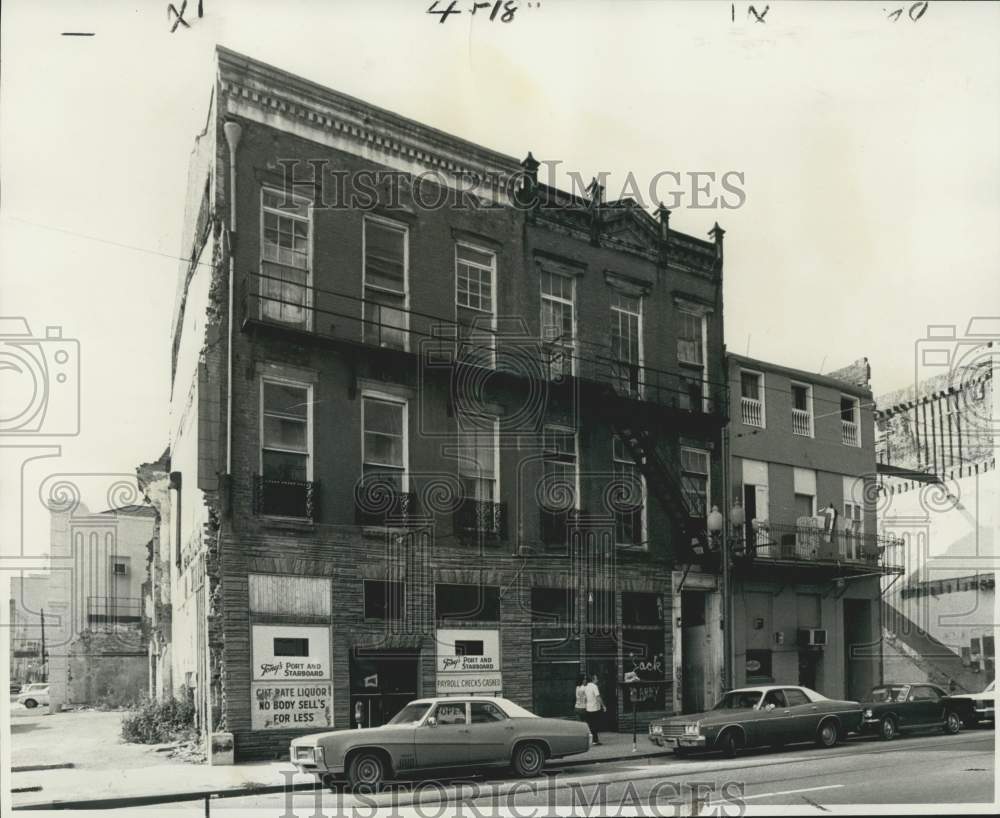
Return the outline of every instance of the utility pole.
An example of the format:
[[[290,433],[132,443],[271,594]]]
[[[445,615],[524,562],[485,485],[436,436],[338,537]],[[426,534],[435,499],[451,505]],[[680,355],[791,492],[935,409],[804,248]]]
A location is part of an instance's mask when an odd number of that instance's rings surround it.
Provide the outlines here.
[[[44,608],[40,609],[41,633],[41,657],[42,669],[44,678],[43,681],[48,682],[48,671],[46,659],[45,623],[44,614]]]

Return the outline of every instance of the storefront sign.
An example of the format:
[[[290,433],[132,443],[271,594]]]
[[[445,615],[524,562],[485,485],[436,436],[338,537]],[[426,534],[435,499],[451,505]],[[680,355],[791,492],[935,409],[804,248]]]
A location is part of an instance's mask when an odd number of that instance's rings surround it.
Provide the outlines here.
[[[251,724],[253,730],[282,729],[324,728],[333,727],[332,686],[329,682],[319,683],[288,683],[278,684],[257,682],[252,685]]]
[[[437,691],[439,695],[462,694],[468,695],[475,694],[484,694],[499,695],[502,689],[502,676],[498,673],[481,674],[477,673],[438,673],[437,678]]]
[[[437,634],[436,688],[439,695],[460,694],[499,694],[502,688],[502,675],[500,671],[500,646],[499,631],[495,629],[438,629]]]
[[[253,681],[290,681],[331,680],[330,657],[330,628],[323,626],[294,626],[254,625],[252,630],[253,646]]]

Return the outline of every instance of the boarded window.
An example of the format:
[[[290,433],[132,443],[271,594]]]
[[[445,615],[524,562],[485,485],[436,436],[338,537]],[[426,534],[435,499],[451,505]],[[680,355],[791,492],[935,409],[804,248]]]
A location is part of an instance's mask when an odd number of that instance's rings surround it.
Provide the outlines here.
[[[309,642],[308,638],[289,638],[274,638],[273,643],[273,650],[274,656],[284,656],[307,657],[309,654]]]
[[[499,622],[500,614],[499,590],[498,586],[438,584],[435,588],[436,616],[439,621],[444,619],[484,622]]]

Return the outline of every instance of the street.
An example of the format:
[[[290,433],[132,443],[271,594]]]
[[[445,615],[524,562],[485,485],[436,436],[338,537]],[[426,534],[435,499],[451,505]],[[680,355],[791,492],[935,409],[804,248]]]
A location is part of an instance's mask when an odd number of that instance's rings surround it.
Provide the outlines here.
[[[909,737],[889,743],[873,739],[854,739],[830,751],[804,746],[788,751],[755,751],[730,760],[716,756],[585,765],[529,781],[512,779],[505,769],[481,775],[433,782],[409,781],[376,796],[353,796],[340,791],[319,793],[297,792],[290,797],[282,794],[212,800],[211,812],[233,814],[259,809],[275,815],[313,815],[319,805],[324,815],[344,814],[355,808],[370,814],[373,806],[411,808],[437,816],[445,805],[468,816],[497,814],[498,810],[515,810],[524,817],[557,811],[578,814],[590,804],[592,814],[617,814],[621,809],[646,808],[648,814],[674,814],[676,809],[689,814],[692,796],[701,796],[711,811],[722,806],[724,814],[737,814],[740,806],[787,806],[819,813],[833,804],[982,804],[992,802],[994,790],[994,731],[977,729],[952,736],[933,734]],[[187,814],[204,814],[204,804],[187,802],[142,809],[185,809]]]

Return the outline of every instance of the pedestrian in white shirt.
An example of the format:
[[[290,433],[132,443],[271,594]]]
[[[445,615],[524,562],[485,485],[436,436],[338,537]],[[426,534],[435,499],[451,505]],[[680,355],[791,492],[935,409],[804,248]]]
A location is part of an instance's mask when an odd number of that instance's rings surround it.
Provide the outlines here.
[[[598,723],[600,718],[600,714],[606,711],[599,689],[597,682],[598,678],[597,674],[593,674],[590,682],[584,687],[586,717],[588,726],[589,726],[594,745],[600,745],[598,729]]]
[[[577,716],[582,722],[587,722],[586,711],[586,697],[585,690],[587,683],[587,677],[581,673],[577,678],[575,692],[575,702],[574,709]]]

